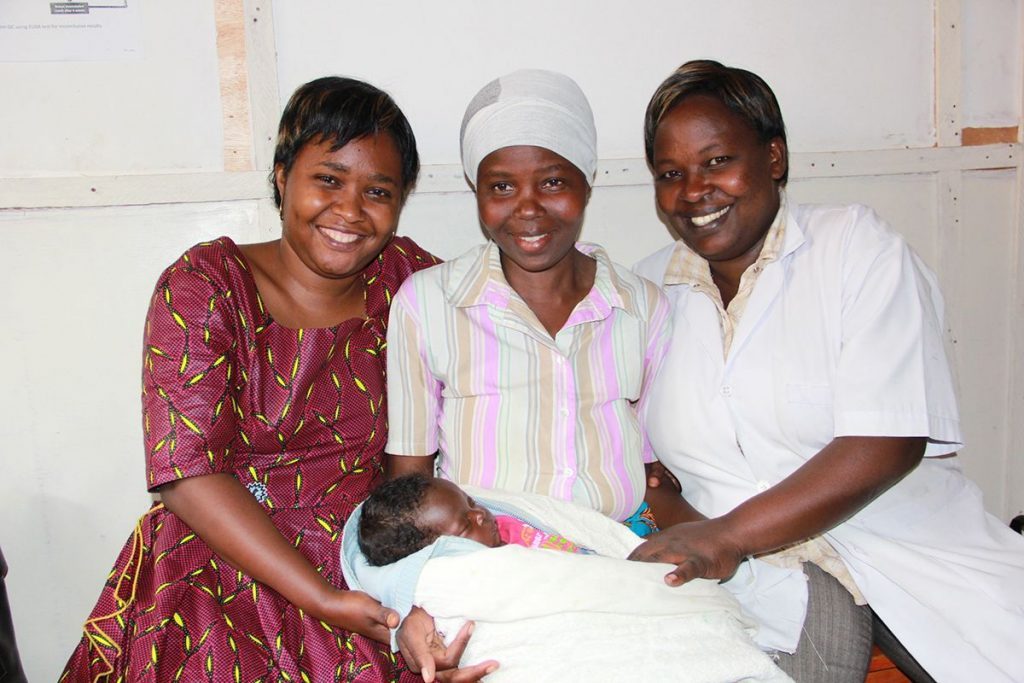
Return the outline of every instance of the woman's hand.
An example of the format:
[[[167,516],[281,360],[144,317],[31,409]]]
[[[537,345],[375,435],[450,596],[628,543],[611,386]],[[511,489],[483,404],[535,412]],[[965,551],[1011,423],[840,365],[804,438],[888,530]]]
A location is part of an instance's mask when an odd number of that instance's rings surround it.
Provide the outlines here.
[[[654,536],[631,554],[630,559],[670,562],[678,566],[664,578],[671,585],[678,585],[694,578],[725,579],[732,575],[744,557],[760,555],[822,534],[855,514],[913,470],[922,460],[926,441],[924,437],[875,437],[848,436],[837,437],[790,475],[765,491],[745,501],[722,517],[680,524]]]
[[[652,535],[629,555],[630,560],[676,564],[676,568],[665,576],[666,583],[671,586],[677,586],[696,578],[727,579],[732,576],[746,555],[740,547],[729,540],[721,519],[681,523]]]
[[[232,566],[274,589],[290,602],[316,619],[385,642],[390,642],[388,627],[397,625],[398,614],[382,606],[366,594],[338,589],[323,578],[306,558],[282,536],[255,498],[232,475],[219,473],[178,480],[160,488],[164,505],[197,533],[209,546]]]
[[[365,636],[386,644],[390,644],[390,629],[398,627],[400,619],[397,612],[384,606],[368,595],[359,591],[349,591],[330,588],[323,600],[319,617],[325,622]]]
[[[403,623],[397,637],[400,650],[410,670],[420,673],[426,683],[437,680],[443,683],[472,683],[491,673],[498,668],[498,663],[490,660],[460,669],[458,667],[459,661],[473,631],[473,622],[468,622],[462,627],[450,646],[445,647],[442,636],[437,632],[432,617],[419,607],[414,607]]]

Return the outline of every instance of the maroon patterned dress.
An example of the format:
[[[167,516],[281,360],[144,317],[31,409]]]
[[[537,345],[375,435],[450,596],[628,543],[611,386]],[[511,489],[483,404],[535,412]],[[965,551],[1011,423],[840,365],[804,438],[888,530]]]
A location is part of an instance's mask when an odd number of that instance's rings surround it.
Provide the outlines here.
[[[163,273],[156,287],[146,323],[143,380],[144,425],[150,490],[175,479],[221,472],[231,472],[257,499],[280,532],[335,586],[344,587],[339,558],[341,529],[347,517],[381,476],[381,457],[387,434],[384,367],[385,334],[390,299],[407,275],[437,262],[408,238],[396,238],[365,271],[367,320],[351,319],[334,328],[294,330],[277,325],[266,313],[242,253],[229,238],[194,246]],[[158,503],[143,517],[117,559],[61,681],[305,682],[418,680],[386,646],[311,618],[266,586],[229,566],[175,515]]]

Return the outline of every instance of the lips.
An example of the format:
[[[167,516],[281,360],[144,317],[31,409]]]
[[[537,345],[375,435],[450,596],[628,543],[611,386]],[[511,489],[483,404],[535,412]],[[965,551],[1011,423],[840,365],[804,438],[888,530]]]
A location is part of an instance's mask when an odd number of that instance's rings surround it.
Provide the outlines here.
[[[705,227],[717,220],[721,218],[731,209],[731,205],[711,213],[698,216],[691,216],[689,219],[692,224],[697,227]]]

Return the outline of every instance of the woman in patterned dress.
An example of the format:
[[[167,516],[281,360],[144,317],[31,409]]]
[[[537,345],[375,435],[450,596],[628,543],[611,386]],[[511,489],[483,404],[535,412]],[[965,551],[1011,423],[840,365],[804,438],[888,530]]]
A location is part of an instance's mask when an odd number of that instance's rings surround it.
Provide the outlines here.
[[[406,118],[387,94],[360,81],[328,76],[302,86],[289,101],[281,121],[271,180],[282,220],[282,238],[262,244],[237,245],[225,237],[193,247],[163,273],[155,289],[145,327],[143,406],[149,491],[159,491],[163,500],[142,517],[118,558],[61,681],[419,681],[385,643],[398,616],[362,592],[347,591],[339,567],[340,532],[345,519],[381,477],[381,456],[387,433],[384,375],[385,331],[391,297],[406,276],[437,262],[408,238],[394,237],[400,211],[418,175],[419,163],[414,136]]]

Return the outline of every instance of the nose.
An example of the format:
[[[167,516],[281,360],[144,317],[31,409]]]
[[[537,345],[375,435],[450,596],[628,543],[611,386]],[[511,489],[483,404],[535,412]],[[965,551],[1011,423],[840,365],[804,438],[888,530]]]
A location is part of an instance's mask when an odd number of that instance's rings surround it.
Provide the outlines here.
[[[516,199],[514,210],[516,217],[524,219],[531,219],[543,214],[543,209],[535,190],[532,188],[527,188],[520,191]]]
[[[692,203],[697,202],[710,193],[711,189],[706,177],[702,170],[696,170],[686,173],[684,178],[683,195],[687,201]]]
[[[335,214],[340,216],[348,223],[354,223],[362,220],[363,214],[363,210],[362,195],[354,189],[345,188],[346,190],[335,194],[331,205],[331,209]]]

